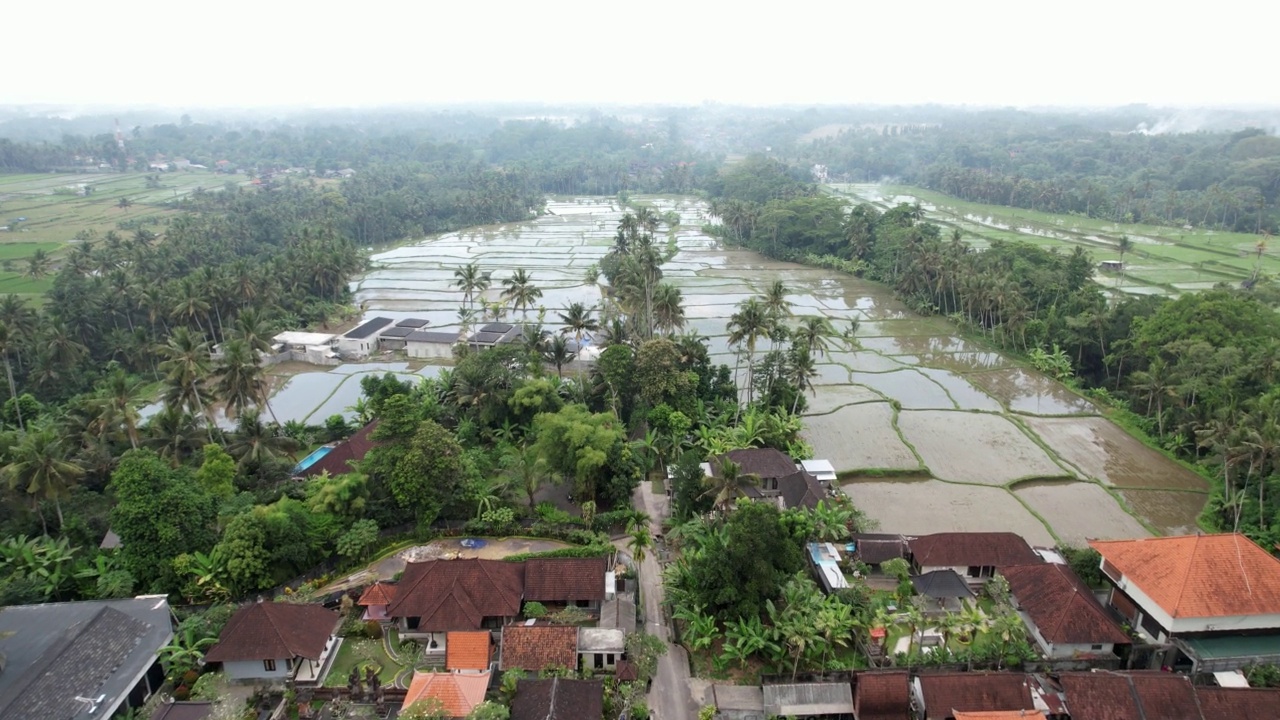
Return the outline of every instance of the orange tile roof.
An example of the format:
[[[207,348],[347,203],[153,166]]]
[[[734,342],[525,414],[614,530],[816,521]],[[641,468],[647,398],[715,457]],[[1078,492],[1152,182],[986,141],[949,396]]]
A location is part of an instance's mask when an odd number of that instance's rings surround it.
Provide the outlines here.
[[[362,606],[381,605],[389,605],[394,601],[396,587],[391,584],[379,581],[367,588],[356,604]]]
[[[484,670],[489,668],[491,656],[491,634],[487,631],[458,631],[446,633],[446,669],[451,670]]]
[[[483,701],[489,684],[490,672],[474,674],[434,673],[415,672],[405,698],[403,707],[407,708],[415,703],[431,698],[438,700],[449,717],[461,718],[466,716]]]
[[[1151,538],[1123,541],[1091,541],[1090,545],[1100,553],[1107,564],[1115,568],[1173,618],[1200,618],[1280,614],[1280,561],[1240,533]]]
[[[1030,720],[1046,720],[1043,711],[1033,710],[1013,710],[1011,711],[987,711],[971,712],[957,711],[954,715],[954,720],[1017,720],[1021,719]]]

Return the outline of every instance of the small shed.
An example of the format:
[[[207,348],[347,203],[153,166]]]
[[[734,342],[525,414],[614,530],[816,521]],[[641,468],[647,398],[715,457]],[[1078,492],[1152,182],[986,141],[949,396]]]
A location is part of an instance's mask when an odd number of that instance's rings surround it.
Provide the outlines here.
[[[812,476],[824,487],[830,487],[832,483],[837,482],[837,474],[835,468],[829,460],[823,459],[814,459],[810,460],[803,460],[797,465]]]
[[[847,683],[809,683],[766,685],[762,688],[764,710],[768,716],[825,717],[853,717],[853,701],[851,685]]]
[[[578,642],[579,666],[585,669],[611,671],[615,669],[625,650],[625,635],[622,630],[614,628],[590,628],[584,627],[579,629]]]
[[[1117,260],[1106,260],[1099,263],[1099,267],[1101,271],[1114,273],[1122,271],[1124,267],[1124,262]]]
[[[964,603],[976,599],[964,578],[952,570],[938,570],[911,577],[911,582],[917,593],[929,599],[929,606],[924,609],[928,613],[936,612],[945,613],[961,611]]]
[[[727,720],[764,720],[766,716],[764,710],[763,692],[759,686],[746,686],[722,684],[712,684],[711,689],[712,701],[717,710],[717,717]]]

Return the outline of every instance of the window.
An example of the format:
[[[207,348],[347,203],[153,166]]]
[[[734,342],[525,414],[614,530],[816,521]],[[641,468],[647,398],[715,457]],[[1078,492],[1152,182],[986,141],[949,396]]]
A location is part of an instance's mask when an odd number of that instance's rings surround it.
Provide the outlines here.
[[[614,666],[616,662],[615,659],[615,654],[611,653],[607,653],[605,658],[605,662],[606,666]]]
[[[1092,645],[1091,646],[1091,650],[1096,651],[1100,651],[1104,648],[1102,644],[1094,644]]]
[[[778,478],[766,478],[762,480],[761,486],[762,490],[770,491],[774,491],[778,490]]]
[[[590,600],[575,600],[574,603],[576,607],[582,608],[586,608],[590,607]]]
[[[602,654],[596,653],[593,656],[594,661],[593,664],[595,669],[604,669],[604,657]]]
[[[293,667],[293,660],[292,658],[288,658],[287,660],[286,658],[286,670],[292,671]]]
[[[268,659],[263,661],[265,671],[270,672],[276,671],[276,661],[272,659]]]

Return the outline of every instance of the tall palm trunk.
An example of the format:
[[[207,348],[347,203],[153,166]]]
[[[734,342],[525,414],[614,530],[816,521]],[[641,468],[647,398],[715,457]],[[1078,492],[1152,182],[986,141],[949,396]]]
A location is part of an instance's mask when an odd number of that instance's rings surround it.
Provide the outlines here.
[[[21,405],[17,398],[16,391],[16,385],[13,376],[12,370],[7,351],[4,352],[4,363],[11,396],[14,400],[18,423],[20,428],[20,432],[25,433],[25,427],[21,412]]]

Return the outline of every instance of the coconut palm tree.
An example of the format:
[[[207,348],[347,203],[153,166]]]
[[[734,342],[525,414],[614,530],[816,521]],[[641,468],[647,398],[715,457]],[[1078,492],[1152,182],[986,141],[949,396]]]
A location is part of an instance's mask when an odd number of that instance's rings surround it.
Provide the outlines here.
[[[729,335],[728,341],[731,346],[742,346],[746,348],[748,365],[747,404],[753,401],[753,373],[754,355],[759,338],[768,334],[773,325],[766,307],[758,298],[752,297],[739,304],[737,310],[730,318],[727,324]]]
[[[71,486],[85,474],[83,469],[67,459],[66,449],[54,428],[47,426],[31,430],[11,451],[11,461],[0,470],[0,474],[11,489],[25,492],[32,500],[37,509],[40,499],[54,501],[60,530],[64,523],[60,500],[69,494]],[[42,527],[47,535],[47,527],[41,512]]]
[[[207,319],[211,306],[193,277],[189,276],[179,281],[177,288],[177,299],[170,311],[170,317],[175,320],[179,320],[194,324],[197,329],[204,333],[204,327],[200,320],[202,316]]]
[[[133,449],[138,449],[140,438],[138,428],[140,420],[137,404],[141,382],[130,377],[123,368],[117,366],[112,368],[100,386],[100,401],[108,412],[124,429]]]
[[[181,407],[167,405],[150,418],[145,428],[144,445],[156,451],[159,456],[168,460],[172,466],[177,467],[203,445],[208,438],[198,425],[195,418]]]
[[[473,262],[454,270],[455,281],[451,284],[463,292],[465,301],[469,307],[474,308],[474,300],[490,286],[490,276],[481,271],[477,263]]]
[[[829,339],[837,334],[829,319],[822,316],[808,316],[801,319],[800,326],[793,332],[793,341],[802,345],[808,350],[809,354],[824,357],[830,347]]]
[[[598,332],[600,327],[598,322],[592,316],[592,308],[588,308],[583,302],[573,302],[566,308],[566,312],[557,314],[564,325],[560,330],[561,334],[572,334],[580,348],[585,334]]]
[[[272,345],[272,331],[269,324],[261,312],[256,307],[246,307],[237,314],[234,323],[234,331],[235,337],[243,341],[253,353],[265,353],[270,352]]]
[[[242,465],[250,463],[259,464],[277,459],[282,455],[292,456],[299,446],[295,440],[277,432],[263,423],[257,409],[247,409],[240,415],[237,426],[227,450]]]
[[[207,344],[202,337],[194,333],[188,328],[180,326],[174,329],[166,344],[157,347],[156,352],[163,359],[158,368],[164,374],[165,390],[164,402],[170,406],[184,408],[193,415],[207,418],[206,407],[210,396],[204,385],[210,370],[210,358]]]
[[[244,414],[247,409],[255,407],[266,407],[273,420],[277,422],[268,400],[270,385],[261,366],[257,361],[255,354],[246,341],[236,337],[224,343],[223,357],[214,372],[216,379],[214,390],[217,397],[227,404],[228,417],[236,417]]]
[[[681,290],[671,283],[661,283],[655,288],[653,302],[654,323],[655,328],[669,335],[684,327],[685,321],[685,312],[682,304],[683,300]]]
[[[516,482],[525,493],[532,511],[535,506],[535,495],[542,483],[548,476],[548,469],[546,461],[534,447],[528,446],[520,448],[513,448],[503,459],[506,474]]]
[[[787,372],[788,378],[795,386],[795,394],[791,411],[793,415],[797,412],[799,400],[807,389],[817,395],[811,380],[819,375],[813,358],[804,345],[794,344],[788,354]]]
[[[504,289],[502,296],[503,300],[511,303],[513,310],[520,310],[525,316],[532,304],[542,297],[542,291],[533,282],[531,274],[521,267],[515,271],[509,278],[503,281]]]
[[[10,360],[10,350],[15,344],[17,340],[15,334],[11,332],[8,325],[0,320],[0,355],[3,359],[10,395],[13,398],[20,432],[25,432],[25,425],[21,413],[21,407],[17,400],[16,386]]]
[[[712,497],[714,504],[726,513],[737,498],[746,494],[746,488],[757,487],[761,481],[758,475],[746,473],[742,473],[740,466],[727,458],[719,460],[719,474],[711,476],[707,480],[709,486],[702,497]]]
[[[26,272],[26,276],[33,279],[39,279],[48,276],[51,260],[46,250],[40,249],[36,249],[28,259],[28,263]]]
[[[791,304],[785,297],[790,291],[781,280],[774,280],[767,289],[763,297],[763,303],[770,318],[777,322],[781,322],[785,318],[791,316]]]
[[[545,361],[555,366],[559,377],[563,377],[562,368],[572,360],[573,354],[569,350],[566,338],[562,335],[555,335],[543,344],[542,355]]]
[[[646,552],[653,547],[653,541],[647,517],[641,521],[633,518],[628,524],[626,531],[628,535],[627,547],[631,552],[638,571],[646,556]]]

